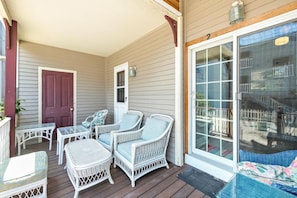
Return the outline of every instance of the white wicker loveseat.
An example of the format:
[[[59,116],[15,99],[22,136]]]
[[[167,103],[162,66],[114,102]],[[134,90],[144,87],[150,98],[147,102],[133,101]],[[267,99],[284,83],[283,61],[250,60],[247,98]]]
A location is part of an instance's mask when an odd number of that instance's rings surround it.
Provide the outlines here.
[[[142,121],[143,117],[143,113],[139,111],[131,110],[130,110],[126,112],[128,113],[123,114],[121,121],[115,124],[111,124],[105,125],[95,126],[96,139],[106,148],[110,151],[113,152],[113,134],[117,133],[130,131],[137,130],[140,128]]]
[[[135,185],[135,181],[146,174],[150,172],[159,168],[164,167],[169,168],[166,158],[166,152],[169,140],[170,134],[173,124],[173,118],[169,116],[160,114],[152,114],[146,121],[145,125],[140,130],[123,133],[118,133],[114,134],[114,167],[119,166],[126,174],[130,178],[132,187],[136,186]]]
[[[39,151],[31,153],[10,158],[6,159],[0,163],[0,197],[3,198],[17,198],[47,198],[47,181],[48,161],[48,157],[46,151]]]

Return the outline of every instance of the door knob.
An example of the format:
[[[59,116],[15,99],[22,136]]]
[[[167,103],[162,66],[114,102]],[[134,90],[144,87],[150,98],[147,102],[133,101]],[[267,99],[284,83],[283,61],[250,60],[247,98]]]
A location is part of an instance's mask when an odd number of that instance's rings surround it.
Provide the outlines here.
[[[73,113],[74,108],[70,108],[70,112],[71,110]]]

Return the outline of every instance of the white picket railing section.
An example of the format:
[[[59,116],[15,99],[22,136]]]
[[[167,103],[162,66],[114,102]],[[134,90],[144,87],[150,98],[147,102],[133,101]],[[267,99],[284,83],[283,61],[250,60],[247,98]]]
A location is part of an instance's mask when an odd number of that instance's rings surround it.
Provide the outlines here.
[[[250,109],[242,109],[240,112],[240,118],[241,120],[258,121],[272,121],[276,120],[276,115],[277,115],[276,111],[272,111],[272,112],[262,110]]]
[[[281,122],[282,132],[285,133],[295,134],[295,130],[297,126],[297,112],[282,112],[280,121],[277,118],[277,111],[267,111],[255,109],[241,109],[240,114],[240,120],[244,121],[255,122],[255,123],[259,122],[263,122],[274,123]],[[232,136],[233,131],[232,130],[232,110],[225,108],[218,109],[220,108],[213,108],[208,111],[204,108],[198,107],[196,110],[196,115],[199,120],[204,119],[211,124],[211,131],[214,133],[219,133],[225,136]]]
[[[6,159],[9,158],[10,152],[10,119],[12,118],[5,118],[4,120],[0,121],[0,162],[1,162]]]

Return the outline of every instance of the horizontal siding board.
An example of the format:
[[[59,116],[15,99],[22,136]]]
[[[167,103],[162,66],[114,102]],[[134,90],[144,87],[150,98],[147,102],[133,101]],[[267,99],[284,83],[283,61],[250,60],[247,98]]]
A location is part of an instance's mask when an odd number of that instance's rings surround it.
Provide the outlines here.
[[[175,111],[175,65],[174,61],[175,57],[173,38],[170,27],[167,23],[159,28],[130,45],[107,58],[106,77],[106,99],[108,108],[113,112],[113,68],[127,61],[131,67],[134,65],[137,67],[136,72],[136,77],[132,78],[129,78],[129,108],[138,110],[143,112],[145,116],[145,120],[150,114],[156,113],[160,113],[173,116]],[[174,162],[175,156],[175,146],[168,148],[168,160]],[[170,141],[174,141],[171,136]]]
[[[208,0],[210,1],[198,0],[189,0],[184,2],[185,16],[185,38],[186,42],[191,41],[198,38],[212,33],[220,30],[227,27],[231,26],[229,22],[229,11],[231,7],[232,2],[234,2],[230,0],[226,1]],[[268,12],[282,6],[291,3],[297,0],[281,0],[283,1],[275,0],[244,0],[245,10],[245,20],[254,18],[255,17]]]
[[[104,77],[105,65],[105,58],[97,56],[80,53],[68,50],[67,50],[21,41],[19,49],[19,76],[18,74],[19,82],[19,98],[25,98],[24,106],[27,107],[20,117],[20,123],[37,123],[38,119],[38,101],[36,101],[38,94],[38,67],[46,67],[67,70],[72,70],[77,72],[77,118],[76,122],[79,123],[87,116],[93,113],[95,107],[101,109],[106,108],[105,97],[105,81]]]

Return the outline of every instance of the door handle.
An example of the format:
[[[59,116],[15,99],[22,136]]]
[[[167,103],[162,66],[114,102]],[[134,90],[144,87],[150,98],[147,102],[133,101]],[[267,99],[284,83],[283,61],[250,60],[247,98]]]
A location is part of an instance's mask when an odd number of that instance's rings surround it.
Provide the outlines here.
[[[71,106],[70,111],[73,112],[74,108],[72,107]]]

